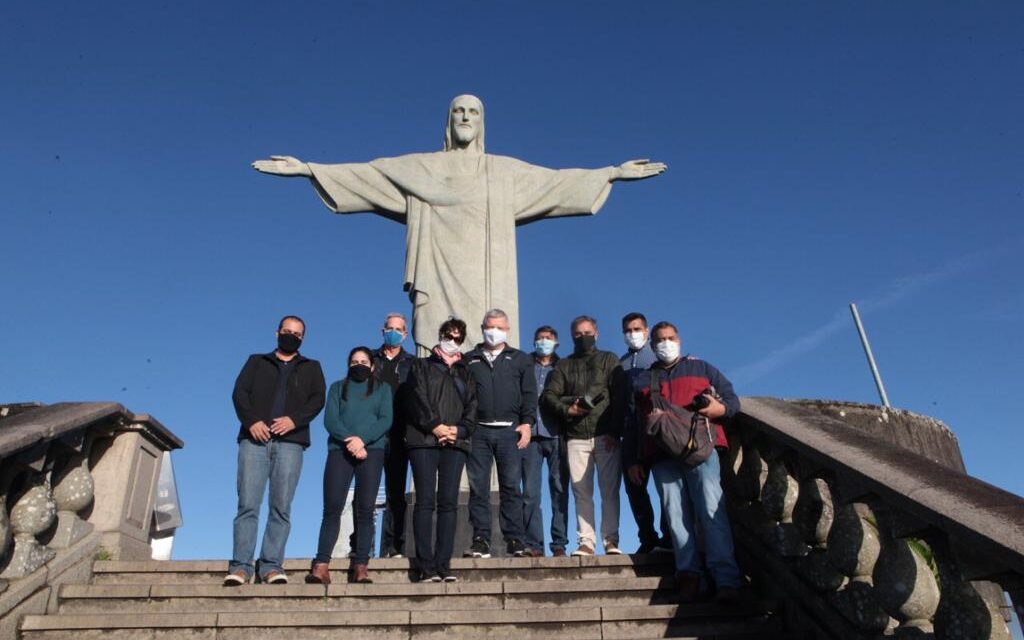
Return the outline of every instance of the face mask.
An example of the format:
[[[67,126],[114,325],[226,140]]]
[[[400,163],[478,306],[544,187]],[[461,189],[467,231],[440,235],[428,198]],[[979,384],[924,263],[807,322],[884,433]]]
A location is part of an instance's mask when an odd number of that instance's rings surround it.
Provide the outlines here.
[[[400,345],[404,339],[404,338],[401,332],[394,330],[386,330],[384,333],[384,346],[393,347]]]
[[[625,343],[632,350],[638,350],[642,348],[647,341],[646,337],[642,331],[632,331],[624,334]]]
[[[292,354],[298,351],[302,341],[299,337],[293,334],[282,333],[278,335],[278,349],[285,354]]]
[[[451,356],[460,351],[460,346],[453,340],[444,340],[439,343],[439,347],[442,352],[446,355]]]
[[[349,367],[348,378],[356,382],[364,382],[371,376],[371,368],[368,366],[359,364],[357,365],[353,365]]]
[[[584,335],[582,336],[574,337],[574,346],[577,353],[586,353],[594,350],[596,343],[596,336],[590,335]]]
[[[540,356],[550,356],[554,351],[556,344],[554,340],[544,338],[536,341],[535,342],[535,353]]]
[[[507,338],[507,334],[505,331],[495,328],[484,329],[483,333],[485,342],[489,346],[493,347],[505,342]]]
[[[672,340],[662,340],[655,348],[655,352],[659,360],[664,363],[669,364],[678,359],[680,354],[680,344]]]

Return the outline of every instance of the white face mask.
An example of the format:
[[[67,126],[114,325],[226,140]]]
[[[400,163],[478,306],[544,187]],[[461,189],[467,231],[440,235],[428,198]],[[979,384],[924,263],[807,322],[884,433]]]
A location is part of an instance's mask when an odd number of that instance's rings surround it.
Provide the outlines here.
[[[631,350],[639,350],[646,344],[647,340],[643,331],[633,331],[624,334],[624,341]]]
[[[483,329],[484,340],[487,345],[493,347],[504,343],[507,338],[507,333],[501,329],[493,328]]]
[[[671,340],[663,340],[655,346],[655,352],[659,360],[666,364],[670,364],[679,358],[680,352],[680,345],[678,342]]]
[[[444,340],[439,343],[439,347],[442,352],[446,355],[451,356],[459,352],[460,348],[458,344],[453,340]]]

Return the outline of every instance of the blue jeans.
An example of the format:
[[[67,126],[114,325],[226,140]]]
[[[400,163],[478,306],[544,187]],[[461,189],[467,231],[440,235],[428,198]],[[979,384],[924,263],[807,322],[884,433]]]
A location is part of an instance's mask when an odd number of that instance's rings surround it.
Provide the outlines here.
[[[412,467],[415,496],[415,503],[413,511],[413,532],[418,569],[428,575],[450,575],[450,564],[456,532],[459,486],[467,455],[464,451],[454,447],[426,447],[409,449],[409,457]],[[432,532],[432,521],[436,510],[436,532]]]
[[[523,502],[521,489],[522,467],[522,451],[517,448],[519,435],[512,426],[495,428],[478,425],[471,440],[471,450],[468,461],[468,473],[470,488],[469,509],[474,538],[481,537],[490,542],[491,538],[490,484],[492,460],[497,465],[500,503],[499,515],[500,525],[506,544],[512,540],[523,541]]]
[[[353,563],[366,564],[369,559],[370,549],[374,536],[374,511],[386,454],[383,449],[366,449],[367,457],[362,460],[356,460],[344,450],[329,450],[324,472],[323,489],[324,504],[316,557],[315,562],[329,562],[339,534],[341,517],[352,481],[355,480],[354,502],[356,543]]]
[[[552,551],[559,549],[564,550],[568,543],[567,534],[568,493],[569,477],[567,463],[561,438],[546,438],[534,437],[525,450],[522,464],[525,544],[529,549],[542,550],[544,546],[543,518],[541,506],[542,478],[543,462],[547,460],[548,470],[548,484],[552,512],[550,530]]]
[[[707,461],[691,469],[673,460],[663,460],[654,465],[652,471],[663,509],[667,512],[677,571],[701,573],[701,564],[694,534],[698,523],[704,534],[706,567],[717,587],[740,587],[741,575],[735,560],[732,536],[721,487],[719,459],[716,450]]]
[[[250,576],[254,573],[253,560],[258,532],[259,515],[265,489],[269,483],[269,512],[258,564],[261,579],[272,571],[281,571],[287,539],[290,531],[290,508],[302,468],[303,448],[300,444],[272,440],[266,443],[255,443],[242,439],[239,443],[237,482],[238,502],[237,513],[233,523],[233,557],[229,564],[229,573],[240,569]]]

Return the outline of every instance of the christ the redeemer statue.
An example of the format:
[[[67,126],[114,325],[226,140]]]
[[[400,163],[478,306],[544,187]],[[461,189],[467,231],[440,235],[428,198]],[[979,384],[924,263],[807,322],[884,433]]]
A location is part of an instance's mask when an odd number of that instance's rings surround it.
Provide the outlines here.
[[[413,336],[422,356],[436,342],[438,326],[452,315],[465,321],[468,327],[467,346],[482,340],[478,323],[488,309],[500,308],[508,314],[511,328],[507,342],[518,347],[518,307],[515,227],[547,218],[594,214],[604,205],[613,181],[645,179],[664,172],[666,165],[637,159],[615,167],[590,170],[578,169],[554,170],[525,163],[514,158],[484,153],[484,115],[482,102],[472,95],[459,95],[450,104],[443,152],[410,154],[363,163],[341,164],[306,163],[286,155],[253,162],[254,169],[267,174],[308,177],[328,208],[337,213],[372,212],[407,226],[404,286],[413,305]]]

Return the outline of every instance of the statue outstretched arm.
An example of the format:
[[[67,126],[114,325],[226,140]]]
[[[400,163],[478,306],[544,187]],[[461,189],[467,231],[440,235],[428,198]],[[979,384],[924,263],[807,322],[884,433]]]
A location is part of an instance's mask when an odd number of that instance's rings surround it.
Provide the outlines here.
[[[262,173],[287,177],[312,177],[312,172],[307,164],[294,157],[272,155],[269,160],[258,160],[252,163],[252,167]]]
[[[641,180],[659,175],[667,169],[667,165],[660,162],[652,162],[648,159],[637,159],[628,161],[614,168],[612,176],[609,181],[612,182],[620,180]]]

